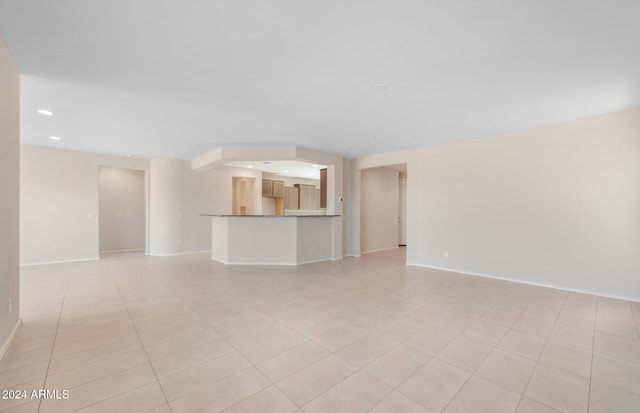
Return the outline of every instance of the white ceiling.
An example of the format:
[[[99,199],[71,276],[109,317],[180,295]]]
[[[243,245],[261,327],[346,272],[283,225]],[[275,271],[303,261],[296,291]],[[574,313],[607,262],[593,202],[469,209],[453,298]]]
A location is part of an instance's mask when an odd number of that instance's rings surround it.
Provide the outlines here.
[[[294,144],[354,158],[369,154],[457,141],[640,106],[640,1],[636,0],[407,0],[385,1],[217,0],[120,0],[100,1],[0,0],[0,32],[22,74],[22,143],[136,156],[192,159],[220,146]],[[34,112],[41,107],[56,112],[52,118]],[[389,85],[384,91],[373,89],[378,82]],[[59,143],[48,140],[49,135],[61,136]]]
[[[281,176],[295,177],[318,180],[320,179],[320,169],[326,168],[326,165],[314,164],[293,160],[282,160],[278,161],[239,161],[229,162],[225,165],[230,166],[246,168],[259,170]]]

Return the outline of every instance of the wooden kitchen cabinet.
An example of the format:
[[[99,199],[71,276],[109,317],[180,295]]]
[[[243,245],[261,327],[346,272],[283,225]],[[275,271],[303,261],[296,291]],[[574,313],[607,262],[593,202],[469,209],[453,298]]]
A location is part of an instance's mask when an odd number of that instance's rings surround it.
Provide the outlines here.
[[[272,196],[273,188],[273,181],[264,179],[262,181],[262,196],[265,197],[270,197]]]
[[[320,193],[319,208],[326,208],[327,206],[327,168],[324,168],[320,170]]]
[[[283,198],[285,195],[285,188],[284,181],[279,181],[275,180],[273,181],[272,192],[272,196],[275,198]]]
[[[273,180],[263,179],[262,182],[262,196],[264,197],[283,198],[285,194],[284,185],[284,181]]]
[[[294,185],[297,187],[299,192],[298,195],[298,209],[316,209],[316,189],[315,185],[298,184]]]
[[[287,209],[298,209],[298,188],[296,187],[285,187],[285,194],[284,201],[285,199],[285,204],[284,208]]]

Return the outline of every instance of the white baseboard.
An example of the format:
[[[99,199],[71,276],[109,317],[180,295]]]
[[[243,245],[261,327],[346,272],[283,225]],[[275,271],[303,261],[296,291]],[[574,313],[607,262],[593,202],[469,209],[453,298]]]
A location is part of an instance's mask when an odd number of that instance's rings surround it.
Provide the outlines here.
[[[120,253],[139,252],[143,252],[145,251],[143,247],[142,249],[132,249],[118,250],[114,250],[100,251],[100,254],[105,254]]]
[[[374,250],[366,251],[362,251],[361,254],[366,254],[375,253],[379,252],[386,251],[394,250],[399,248],[399,246],[395,246],[395,247],[386,248]]]
[[[311,264],[314,263],[329,261],[335,261],[342,260],[343,258],[341,255],[340,257],[332,258],[321,259],[313,260],[298,262],[297,265]]]
[[[163,254],[155,253],[151,253],[147,254],[148,256],[161,257],[167,257],[178,256],[189,255],[205,253],[210,253],[210,250],[201,250],[199,251],[194,251],[178,253]]]
[[[42,262],[30,263],[24,263],[20,264],[20,267],[25,267],[43,265],[55,264],[70,263],[83,262],[100,260],[99,256],[94,258],[76,259],[65,260],[53,261]]]
[[[22,324],[22,320],[18,318],[18,320],[12,331],[7,339],[0,349],[0,360],[1,360],[8,349],[12,341],[17,333],[19,329]]]
[[[240,265],[253,266],[251,265],[258,266],[294,266],[297,264],[293,263],[268,262],[228,262],[212,257],[211,256],[211,260],[227,265]]]
[[[565,291],[598,296],[615,299],[634,302],[640,302],[639,298],[630,297],[611,294],[591,290],[577,289],[561,286],[551,284],[541,283],[525,280],[498,276],[466,271],[452,269],[421,264],[411,263],[407,262],[406,265],[426,268],[444,271],[470,275],[512,282],[540,287],[556,289]]]
[[[211,256],[211,260],[227,265],[246,265],[251,266],[249,265],[264,266],[292,266],[309,264],[328,261],[334,261],[341,260],[343,257],[314,260],[305,261],[296,263],[267,262],[235,262],[231,263],[212,257]]]

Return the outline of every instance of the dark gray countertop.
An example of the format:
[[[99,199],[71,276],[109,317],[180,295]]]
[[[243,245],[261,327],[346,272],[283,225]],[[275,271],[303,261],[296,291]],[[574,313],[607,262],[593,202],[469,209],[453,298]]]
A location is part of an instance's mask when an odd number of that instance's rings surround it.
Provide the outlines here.
[[[247,218],[265,217],[268,218],[312,218],[333,217],[338,217],[341,215],[284,215],[280,216],[276,215],[237,215],[215,214],[200,214],[200,216],[221,217]]]

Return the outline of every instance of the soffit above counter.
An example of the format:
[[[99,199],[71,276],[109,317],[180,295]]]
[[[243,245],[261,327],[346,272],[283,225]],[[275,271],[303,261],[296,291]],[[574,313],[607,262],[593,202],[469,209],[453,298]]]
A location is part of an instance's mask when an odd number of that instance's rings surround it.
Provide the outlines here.
[[[294,160],[306,162],[316,163],[324,165],[333,165],[342,162],[343,158],[337,155],[296,146],[272,146],[254,147],[221,147],[192,161],[192,170],[203,171],[225,166],[228,162],[244,161]]]

